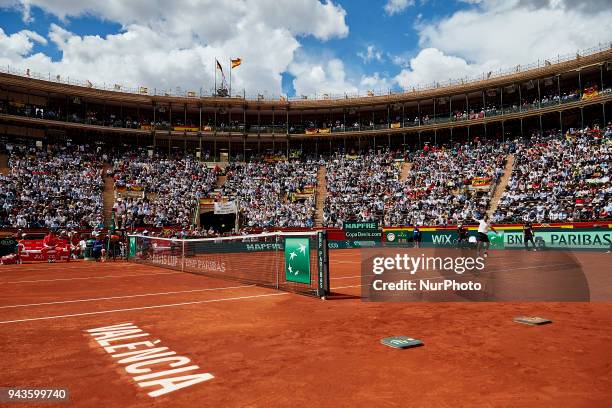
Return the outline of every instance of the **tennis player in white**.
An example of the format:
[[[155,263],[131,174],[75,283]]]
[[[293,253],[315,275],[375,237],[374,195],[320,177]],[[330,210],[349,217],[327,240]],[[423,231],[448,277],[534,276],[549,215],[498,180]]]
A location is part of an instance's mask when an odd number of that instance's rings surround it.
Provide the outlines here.
[[[485,214],[482,219],[478,219],[474,217],[472,217],[474,221],[478,222],[479,224],[477,235],[477,256],[480,256],[481,247],[484,247],[484,252],[483,256],[486,257],[488,256],[488,251],[490,243],[488,236],[489,229],[490,229],[497,234],[497,232],[491,225],[489,221],[489,217]]]

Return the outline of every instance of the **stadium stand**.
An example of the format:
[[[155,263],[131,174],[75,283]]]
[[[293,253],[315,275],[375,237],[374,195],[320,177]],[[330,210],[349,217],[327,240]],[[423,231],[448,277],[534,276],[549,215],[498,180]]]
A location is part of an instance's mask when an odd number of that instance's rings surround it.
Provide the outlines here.
[[[374,220],[382,222],[386,202],[390,197],[394,183],[399,179],[400,163],[395,161],[394,155],[387,150],[379,153],[372,151],[359,156],[340,155],[331,159],[327,166],[327,194],[325,205],[324,225],[342,227],[343,221],[367,221]]]
[[[550,63],[470,81],[397,93],[337,98],[280,100],[212,97],[96,89],[12,72],[0,72],[0,226],[16,228],[61,227],[99,228],[112,225],[104,216],[102,195],[105,176],[114,178],[114,190],[105,192],[107,212],[119,227],[194,227],[198,220],[195,213],[205,197],[210,208],[211,202],[237,200],[241,228],[340,226],[347,220],[375,220],[384,225],[450,225],[464,221],[469,214],[491,212],[494,222],[610,220],[610,141],[612,137],[609,106],[612,99],[612,48],[603,46]],[[508,187],[496,189],[500,202],[490,203],[508,154],[513,154],[513,171],[503,174]]]
[[[610,181],[612,174],[612,146],[611,142],[612,126],[603,132],[597,127],[574,131],[570,130],[564,135],[554,131],[547,135],[535,135],[530,141],[518,143],[515,158],[515,166],[506,191],[502,196],[497,210],[492,217],[495,222],[534,222],[587,221],[612,218],[612,185]]]
[[[305,162],[293,161],[279,161],[275,163],[260,162],[229,164],[225,169],[226,179],[221,191],[224,196],[238,200],[242,222],[245,227],[314,227],[315,195],[319,163],[310,161]]]
[[[103,226],[102,203],[101,192],[103,188],[102,175],[102,163],[95,152],[88,145],[50,146],[46,149],[28,148],[22,145],[15,145],[10,154],[9,164],[10,170],[9,174],[0,176],[0,224],[7,227],[34,228],[82,227],[91,228]]]
[[[475,144],[457,145],[452,148],[442,148],[419,152],[413,156],[411,170],[405,182],[395,184],[393,197],[388,199],[385,209],[385,225],[425,225],[429,224],[440,225],[456,224],[470,219],[473,212],[484,214],[489,206],[494,187],[504,171],[506,146],[500,144]],[[474,178],[481,182],[477,187],[473,185]]]
[[[152,157],[147,157],[143,154],[127,153],[113,160],[113,167],[110,174],[115,180],[116,191],[128,191],[136,194],[123,198],[119,196],[114,205],[117,227],[132,227],[150,225],[160,227],[172,225],[189,226],[191,222],[193,211],[198,200],[203,197],[207,197],[213,192],[218,172],[214,169],[209,169],[206,164],[189,158],[179,159],[163,158],[158,156]]]

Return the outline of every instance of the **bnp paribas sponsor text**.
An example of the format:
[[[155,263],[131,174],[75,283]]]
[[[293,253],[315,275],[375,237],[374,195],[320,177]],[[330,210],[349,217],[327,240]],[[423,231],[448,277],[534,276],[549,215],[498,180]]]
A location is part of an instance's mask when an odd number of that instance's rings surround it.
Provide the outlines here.
[[[177,255],[165,254],[155,254],[147,260],[152,263],[176,268],[180,267],[196,269],[201,271],[218,272],[225,272],[226,268],[225,262],[215,259],[185,258]]]

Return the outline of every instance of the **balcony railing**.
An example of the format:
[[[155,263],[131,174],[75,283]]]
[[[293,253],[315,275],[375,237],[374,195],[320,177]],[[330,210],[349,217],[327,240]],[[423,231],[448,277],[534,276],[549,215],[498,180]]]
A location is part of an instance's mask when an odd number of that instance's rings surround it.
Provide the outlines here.
[[[409,92],[417,92],[459,85],[465,85],[489,79],[495,79],[557,64],[575,60],[612,49],[612,43],[599,45],[570,54],[560,55],[528,64],[522,64],[480,74],[475,76],[444,80],[418,85],[405,89],[370,90],[366,92],[335,94],[324,91],[313,95],[305,95],[289,97],[275,93],[261,92],[247,95],[245,91],[235,93],[229,97],[254,101],[309,101],[338,100],[379,96],[395,96]],[[192,90],[184,90],[179,87],[172,89],[159,89],[146,86],[124,86],[119,79],[116,83],[107,83],[74,78],[60,74],[42,73],[35,72],[27,68],[5,65],[0,67],[0,73],[14,75],[68,85],[83,87],[106,91],[151,96],[163,96],[182,97],[196,101],[200,98],[217,96],[213,86],[207,89],[201,87],[198,91]]]
[[[137,121],[130,118],[120,119],[115,117],[101,118],[93,115],[83,118],[74,113],[66,115],[57,113],[51,109],[40,108],[20,103],[7,103],[0,101],[0,114],[5,114],[47,120],[117,128],[129,129],[183,132],[190,133],[209,133],[213,132],[245,134],[309,134],[334,134],[348,132],[363,132],[388,129],[417,128],[423,126],[452,123],[478,119],[498,117],[509,114],[534,111],[553,106],[558,106],[574,102],[611,95],[612,88],[608,88],[595,94],[575,94],[559,97],[546,98],[540,101],[518,105],[514,104],[501,107],[490,107],[476,112],[472,111],[468,114],[452,115],[447,113],[434,116],[424,116],[419,119],[409,115],[380,123],[365,122],[348,125],[340,123],[318,125],[314,123],[304,124],[281,124],[253,125],[241,123],[223,124],[216,126],[209,124],[198,127],[197,125],[171,124],[167,121],[150,122],[146,120]]]

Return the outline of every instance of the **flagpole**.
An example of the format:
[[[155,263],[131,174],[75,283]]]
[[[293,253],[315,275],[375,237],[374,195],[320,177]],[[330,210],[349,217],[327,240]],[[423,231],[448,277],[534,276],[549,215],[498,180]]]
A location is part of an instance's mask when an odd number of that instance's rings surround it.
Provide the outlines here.
[[[229,69],[230,73],[229,90],[229,96],[231,99],[231,93],[232,75],[232,70],[233,72],[232,65],[232,61],[230,56],[230,62],[229,66],[230,70]]]
[[[214,70],[214,85],[213,96],[216,96],[217,92],[217,73],[216,75],[217,69],[217,61],[215,58],[215,63],[213,64]]]

